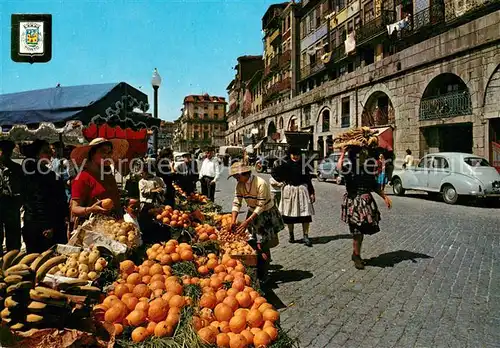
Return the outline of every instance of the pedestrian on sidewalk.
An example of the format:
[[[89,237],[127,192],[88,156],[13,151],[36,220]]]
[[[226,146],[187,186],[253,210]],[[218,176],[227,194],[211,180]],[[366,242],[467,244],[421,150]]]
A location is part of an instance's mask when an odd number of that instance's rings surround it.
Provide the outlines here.
[[[21,246],[21,220],[20,211],[22,203],[22,198],[21,191],[24,186],[24,174],[21,166],[12,160],[12,154],[15,147],[15,143],[11,141],[3,140],[0,143],[0,257],[3,253],[3,247],[4,236],[7,251],[16,250],[20,250]]]
[[[348,224],[351,233],[353,237],[353,250],[352,259],[357,269],[364,269],[364,263],[361,257],[361,249],[364,235],[371,235],[379,232],[380,213],[371,192],[376,192],[385,202],[389,210],[392,205],[391,201],[380,188],[377,182],[376,174],[378,169],[375,158],[370,154],[368,149],[355,146],[351,146],[346,149],[342,149],[341,155],[338,162],[337,167],[344,177],[345,181],[346,192],[344,195],[341,210],[341,220]]]
[[[377,182],[379,189],[383,192],[385,191],[385,187],[387,183],[386,170],[386,161],[384,156],[381,152],[377,161]]]
[[[265,284],[268,279],[268,274],[271,257],[271,248],[277,246],[279,241],[278,237],[278,233],[284,229],[284,224],[280,213],[274,203],[271,193],[269,184],[262,178],[252,174],[252,169],[240,162],[236,162],[231,166],[228,178],[233,177],[237,180],[236,191],[232,211],[232,221],[233,227],[239,232],[243,232],[248,229],[253,237],[250,243],[257,253],[257,275],[260,281]],[[238,227],[236,223],[244,199],[248,207],[248,211],[246,219]]]
[[[199,179],[201,184],[201,188],[202,194],[206,196],[209,200],[213,202],[215,197],[216,182],[218,181],[220,174],[220,165],[218,159],[214,157],[214,148],[209,148],[206,152],[205,157],[202,162],[200,171],[199,175]]]
[[[305,245],[311,247],[312,243],[309,238],[309,230],[314,212],[315,192],[311,178],[311,172],[308,166],[305,165],[302,160],[302,152],[300,148],[296,147],[290,147],[288,153],[289,158],[283,163],[272,169],[272,177],[278,182],[283,183],[279,208],[284,222],[288,227],[290,237],[289,242],[295,243],[294,232],[294,224],[302,224],[303,234],[303,240]]]

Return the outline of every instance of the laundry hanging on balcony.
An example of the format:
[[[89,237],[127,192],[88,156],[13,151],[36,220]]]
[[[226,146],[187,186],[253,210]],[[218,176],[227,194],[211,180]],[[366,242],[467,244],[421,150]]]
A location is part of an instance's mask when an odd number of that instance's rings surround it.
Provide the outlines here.
[[[333,53],[329,52],[324,54],[321,56],[321,61],[326,64],[327,63],[330,61],[332,54]]]
[[[356,47],[355,32],[353,31],[347,35],[347,39],[345,41],[345,50],[346,54],[348,54],[354,51],[355,51]]]
[[[409,27],[410,23],[410,15],[407,15],[406,18],[403,19],[395,23],[387,25],[387,28],[389,36],[390,36],[396,31],[400,31]]]

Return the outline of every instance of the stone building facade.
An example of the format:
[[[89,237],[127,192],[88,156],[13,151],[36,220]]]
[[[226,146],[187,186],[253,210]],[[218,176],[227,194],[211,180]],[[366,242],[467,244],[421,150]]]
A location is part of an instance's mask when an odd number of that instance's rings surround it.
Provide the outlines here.
[[[493,161],[500,161],[500,141],[500,14],[498,1],[482,1],[479,7],[457,7],[456,1],[449,0],[442,4],[446,9],[446,17],[439,20],[447,22],[437,30],[438,26],[430,26],[427,30],[428,39],[414,43],[399,32],[391,39],[397,47],[399,43],[402,49],[391,54],[385,54],[370,64],[362,64],[332,80],[324,82],[296,96],[288,102],[276,105],[238,121],[226,132],[228,140],[251,132],[256,123],[264,122],[266,128],[277,126],[277,132],[295,129],[310,129],[314,134],[315,148],[326,155],[335,135],[351,127],[366,125],[388,134],[397,157],[403,157],[406,149],[411,149],[416,156],[439,151],[462,151],[484,156]],[[473,17],[460,16],[464,13],[474,12],[477,8],[484,9]]]
[[[184,104],[181,117],[177,121],[177,128],[175,136],[175,150],[185,151],[212,146],[220,146],[224,144],[224,136],[227,129],[226,107],[227,103],[224,97],[212,96],[205,94],[203,95],[189,95],[184,98]]]

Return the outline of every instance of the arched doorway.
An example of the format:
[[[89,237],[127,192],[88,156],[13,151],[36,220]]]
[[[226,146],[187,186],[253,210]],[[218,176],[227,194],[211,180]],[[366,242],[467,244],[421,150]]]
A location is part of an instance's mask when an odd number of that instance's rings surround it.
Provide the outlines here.
[[[394,124],[395,120],[395,115],[394,108],[390,99],[385,92],[378,91],[371,94],[366,103],[363,109],[362,116],[362,126],[375,127],[387,126]]]
[[[270,139],[277,131],[277,129],[275,124],[274,121],[271,121],[268,126],[267,131],[267,135]]]
[[[298,126],[297,118],[294,116],[292,116],[289,121],[287,129],[289,131],[298,131],[298,130],[299,124]]]
[[[473,145],[473,130],[472,119],[463,118],[463,116],[472,116],[472,104],[469,89],[462,79],[457,75],[450,73],[445,73],[437,76],[430,81],[423,94],[420,102],[419,117],[420,121],[439,121],[440,124],[443,120],[461,116],[462,117],[459,122],[454,123],[450,120],[446,125],[441,124],[427,127],[421,129],[421,133],[424,141],[424,148],[420,148],[423,153],[442,152],[455,152],[472,153]]]
[[[283,117],[280,117],[278,123],[278,127],[281,131],[284,127],[284,121]]]
[[[328,132],[330,131],[331,119],[331,114],[329,109],[327,108],[325,108],[321,113],[321,132]]]

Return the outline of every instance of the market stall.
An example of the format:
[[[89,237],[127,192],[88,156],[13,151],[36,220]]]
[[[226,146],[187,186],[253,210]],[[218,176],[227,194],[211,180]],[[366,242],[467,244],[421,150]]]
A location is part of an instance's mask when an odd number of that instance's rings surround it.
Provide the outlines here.
[[[5,334],[2,340],[11,339],[14,347],[68,347],[84,344],[95,347],[191,347],[195,348],[224,347],[296,347],[296,341],[289,338],[279,325],[279,312],[264,298],[255,275],[253,251],[247,243],[248,235],[231,233],[231,215],[221,213],[220,208],[210,203],[201,195],[186,196],[178,190],[179,211],[167,206],[158,208],[153,217],[173,230],[181,231],[177,235],[189,234],[189,239],[177,240],[166,234],[164,242],[141,246],[135,228],[131,225],[110,219],[96,218],[87,222],[68,245],[60,245],[41,254],[26,255],[15,250],[3,256],[0,280],[2,326],[10,328],[10,336]]]
[[[67,144],[82,144],[104,134],[108,138],[120,138],[129,140],[130,157],[145,153],[147,149],[147,136],[146,129],[159,127],[160,120],[150,117],[145,114],[149,107],[146,94],[123,82],[118,83],[75,86],[63,87],[59,86],[52,88],[0,95],[0,124],[1,128],[0,139],[7,139],[17,142],[43,139],[50,142],[61,141]]]

